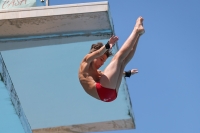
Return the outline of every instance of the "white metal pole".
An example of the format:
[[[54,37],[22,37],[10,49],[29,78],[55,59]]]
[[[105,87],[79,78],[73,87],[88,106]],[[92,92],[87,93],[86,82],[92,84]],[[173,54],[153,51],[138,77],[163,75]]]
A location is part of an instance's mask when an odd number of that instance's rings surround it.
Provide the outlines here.
[[[46,6],[49,6],[49,0],[46,0]]]

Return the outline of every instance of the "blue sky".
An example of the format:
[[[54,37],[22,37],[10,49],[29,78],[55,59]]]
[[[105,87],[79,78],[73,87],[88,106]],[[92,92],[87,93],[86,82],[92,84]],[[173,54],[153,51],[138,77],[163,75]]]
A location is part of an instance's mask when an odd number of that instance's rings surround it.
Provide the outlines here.
[[[144,25],[146,32],[141,38],[135,55],[126,68],[127,70],[133,68],[138,68],[139,72],[138,74],[127,80],[132,101],[133,107],[133,111],[135,116],[136,130],[114,131],[113,133],[169,133],[200,133],[200,103],[199,105],[200,97],[200,69],[200,39],[199,35],[200,27],[200,7],[199,9],[200,1],[196,0],[192,0],[188,1],[184,0],[176,0],[178,1],[170,0],[166,1],[156,0],[140,0],[136,1],[130,0],[126,1],[108,0],[110,4],[110,9],[114,21],[115,33],[120,37],[119,44],[120,47],[127,38],[132,30],[138,16],[142,16],[144,19]],[[50,3],[52,5],[88,2],[94,2],[98,0],[51,0]],[[112,132],[104,132],[107,133],[112,133]]]

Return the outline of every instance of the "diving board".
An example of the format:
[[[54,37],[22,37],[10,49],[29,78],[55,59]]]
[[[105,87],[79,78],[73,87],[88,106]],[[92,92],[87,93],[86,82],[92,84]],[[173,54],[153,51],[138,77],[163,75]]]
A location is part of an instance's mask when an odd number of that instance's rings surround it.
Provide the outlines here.
[[[92,2],[90,3],[85,3],[43,7],[33,7],[25,9],[15,9],[4,11],[0,11],[0,24],[0,49],[2,57],[1,61],[3,65],[0,72],[3,76],[3,80],[6,85],[8,91],[15,92],[17,96],[19,105],[15,107],[16,112],[22,111],[24,119],[20,119],[22,124],[28,129],[24,132],[43,133],[73,133],[94,132],[115,130],[134,129],[135,125],[131,101],[125,78],[122,79],[117,99],[113,102],[107,103],[95,99],[87,95],[78,81],[78,69],[83,56],[89,52],[91,44],[99,42],[106,43],[110,37],[114,32],[112,19],[110,14],[108,2]],[[111,59],[110,57],[101,69],[104,69]],[[116,44],[112,51],[116,53],[118,49]],[[12,91],[8,88],[12,85]]]
[[[108,2],[96,2],[92,3],[88,3],[74,4],[53,6],[33,7],[21,9],[4,10],[0,10],[0,51],[16,49],[35,47],[39,46],[43,46],[45,44],[40,44],[34,45],[27,43],[23,45],[18,44],[12,45],[12,41],[18,41],[35,40],[43,38],[44,39],[48,39],[54,37],[58,37],[81,36],[88,36],[92,35],[101,36],[104,34],[112,34],[113,31],[112,26],[112,21],[109,14],[109,7]]]

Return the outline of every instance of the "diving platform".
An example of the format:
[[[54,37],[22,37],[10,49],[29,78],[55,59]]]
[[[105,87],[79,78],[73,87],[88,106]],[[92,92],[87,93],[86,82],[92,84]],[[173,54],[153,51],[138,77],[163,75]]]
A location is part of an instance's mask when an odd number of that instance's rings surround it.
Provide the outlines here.
[[[129,94],[128,87],[125,78],[122,79],[117,99],[113,102],[107,103],[94,99],[85,92],[79,82],[78,75],[78,71],[81,60],[89,51],[92,44],[99,42],[106,43],[111,35],[115,34],[109,4],[106,0],[101,2],[82,3],[62,5],[24,8],[18,9],[0,10],[0,49],[1,53],[0,64],[0,73],[2,77],[2,81],[10,95],[16,114],[21,122],[25,133],[75,133],[109,131],[115,130],[134,129],[135,124],[131,101]],[[109,58],[100,69],[104,69],[111,59]],[[115,54],[118,49],[117,43],[112,50]]]

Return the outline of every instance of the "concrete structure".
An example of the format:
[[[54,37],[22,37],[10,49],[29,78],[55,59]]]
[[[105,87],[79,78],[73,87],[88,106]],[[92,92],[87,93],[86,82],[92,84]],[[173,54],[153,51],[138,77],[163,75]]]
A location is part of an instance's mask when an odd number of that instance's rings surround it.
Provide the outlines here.
[[[95,99],[86,94],[79,83],[77,72],[81,61],[84,55],[88,53],[91,44],[98,42],[106,43],[111,35],[114,34],[113,24],[109,10],[109,6],[108,2],[95,2],[91,3],[85,3],[56,6],[27,8],[28,9],[15,9],[7,11],[4,10],[0,11],[0,49],[2,56],[1,60],[2,68],[0,72],[13,101],[15,109],[26,133],[32,132],[37,133],[63,133],[86,132],[90,132],[112,130],[133,129],[135,127],[131,104],[125,79],[122,80],[119,92],[118,97],[114,102],[106,103]],[[117,44],[113,50],[114,54],[118,49]],[[110,58],[101,69],[103,70],[110,60]]]
[[[0,75],[1,79],[0,84],[0,108],[1,106],[0,115],[1,116],[0,123],[1,121],[0,128],[0,132],[13,133],[13,132],[24,133],[31,133],[32,131],[28,122],[21,106],[21,105],[20,101],[13,84],[11,80],[11,78],[8,72],[5,64],[3,60],[2,56],[0,56]]]

